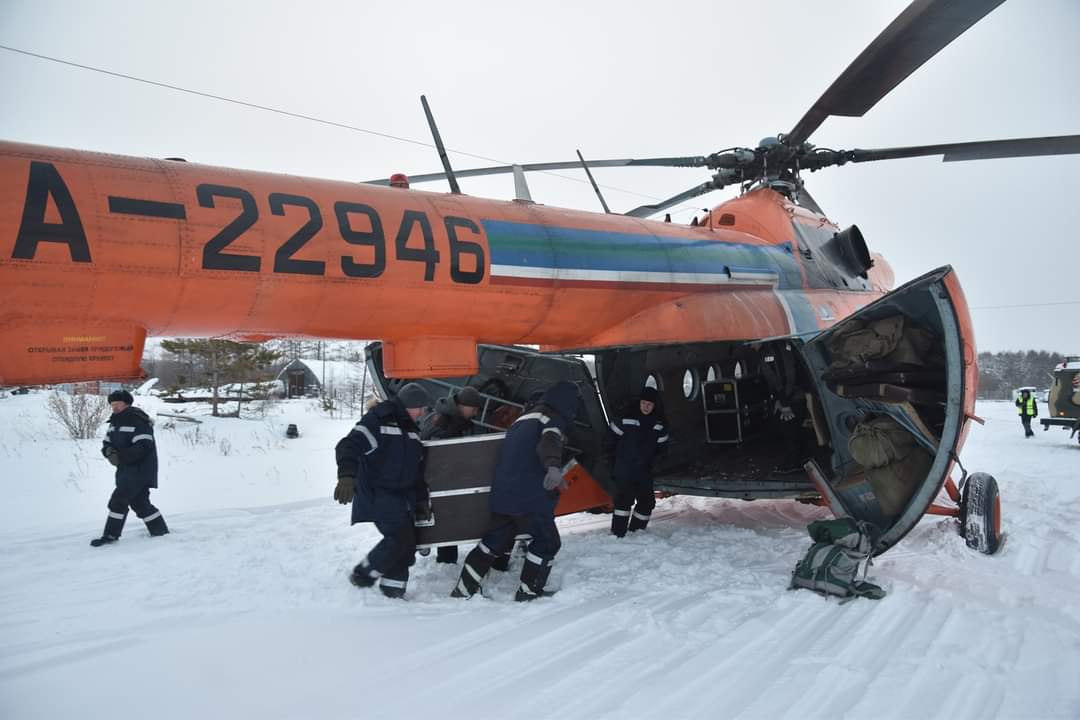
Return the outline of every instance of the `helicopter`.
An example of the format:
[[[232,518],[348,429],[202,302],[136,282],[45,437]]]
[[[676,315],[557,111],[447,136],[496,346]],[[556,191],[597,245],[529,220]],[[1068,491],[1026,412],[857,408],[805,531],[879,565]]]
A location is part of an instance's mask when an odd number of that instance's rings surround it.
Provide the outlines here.
[[[577,481],[561,500],[560,513],[594,507],[611,481],[600,447],[608,415],[651,382],[662,395],[674,442],[670,457],[657,468],[657,488],[664,492],[743,498],[787,498],[825,502],[837,513],[868,520],[882,529],[877,554],[896,544],[927,512],[958,517],[969,544],[990,553],[1000,544],[1000,508],[993,476],[976,472],[958,487],[950,478],[975,410],[975,344],[967,304],[955,271],[941,267],[894,290],[893,271],[854,225],[841,229],[814,201],[802,175],[847,164],[940,154],[947,161],[1078,153],[1080,135],[871,149],[829,150],[812,146],[808,139],[828,116],[861,116],[923,63],[1001,3],[916,0],[866,48],[789,131],[747,146],[688,156],[528,164],[452,171],[428,105],[423,103],[445,172],[412,180],[447,179],[450,194],[387,186],[390,182],[349,183],[205,166],[175,158],[139,158],[9,142],[0,145],[0,383],[8,385],[141,377],[139,365],[146,336],[226,337],[255,341],[284,336],[380,339],[367,356],[385,396],[409,378],[445,387],[478,383],[492,406],[517,407],[546,385],[571,377],[582,389],[583,411],[571,437]],[[622,213],[578,211],[536,204],[529,196],[524,174],[530,170],[636,166],[707,168],[711,178],[665,200]],[[924,468],[895,487],[872,482],[875,469],[857,461],[848,447],[856,431],[884,417],[920,447]],[[782,357],[782,381],[804,404],[807,460],[801,477],[778,473],[778,453],[766,427],[770,388],[764,368]],[[647,219],[675,204],[732,185],[742,191],[689,226]],[[461,194],[457,177],[513,173],[519,197],[507,203]],[[943,487],[956,506],[935,503]]]
[[[1052,381],[1047,402],[1047,416],[1040,419],[1044,432],[1054,425],[1070,431],[1070,438],[1077,437],[1080,432],[1080,356],[1068,356],[1052,370]]]

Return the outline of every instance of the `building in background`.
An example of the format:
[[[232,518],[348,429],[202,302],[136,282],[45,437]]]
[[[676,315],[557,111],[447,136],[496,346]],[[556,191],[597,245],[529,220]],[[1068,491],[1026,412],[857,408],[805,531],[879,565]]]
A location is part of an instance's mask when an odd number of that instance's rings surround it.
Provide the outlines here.
[[[277,379],[283,383],[286,397],[324,397],[337,398],[360,393],[368,385],[365,365],[360,362],[325,360],[296,359],[287,364],[279,371]]]

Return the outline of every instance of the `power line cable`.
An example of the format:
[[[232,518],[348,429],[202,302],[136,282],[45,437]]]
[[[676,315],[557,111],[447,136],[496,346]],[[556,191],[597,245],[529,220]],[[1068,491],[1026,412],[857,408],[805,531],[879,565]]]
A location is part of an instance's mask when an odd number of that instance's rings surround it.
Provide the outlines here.
[[[28,51],[10,46],[0,45],[0,49],[19,54],[68,66],[175,91],[304,120],[393,140],[435,149],[433,144],[415,139],[399,136],[313,116],[188,88],[105,69]],[[506,161],[451,148],[446,148],[449,152],[489,162],[506,165],[513,163]],[[603,188],[659,202],[662,198],[609,185],[601,185]],[[540,171],[545,174],[580,183],[588,184],[587,180],[565,175],[552,171]],[[676,206],[685,209],[690,206]]]
[[[0,44],[0,49],[73,67],[176,91],[284,115],[341,128],[374,135],[394,140],[428,147],[432,147],[429,143],[337,122],[245,101],[138,77],[31,52]],[[486,160],[491,159],[458,151],[454,152]]]
[[[1080,305],[1080,301],[1062,301],[1058,302],[1018,304],[987,306],[974,306],[968,309],[973,310],[1007,309],[1016,308],[1045,307],[1057,306]]]

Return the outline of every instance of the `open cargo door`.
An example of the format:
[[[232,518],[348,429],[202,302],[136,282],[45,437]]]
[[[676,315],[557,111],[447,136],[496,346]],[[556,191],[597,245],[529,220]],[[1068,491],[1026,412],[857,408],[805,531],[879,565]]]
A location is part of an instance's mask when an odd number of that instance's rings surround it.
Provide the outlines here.
[[[835,512],[872,523],[882,532],[874,554],[884,552],[915,526],[942,489],[961,448],[974,407],[977,380],[976,353],[966,301],[954,271],[946,265],[906,284],[799,346],[817,387],[807,398],[815,428],[831,447],[831,467],[808,462],[806,467]]]

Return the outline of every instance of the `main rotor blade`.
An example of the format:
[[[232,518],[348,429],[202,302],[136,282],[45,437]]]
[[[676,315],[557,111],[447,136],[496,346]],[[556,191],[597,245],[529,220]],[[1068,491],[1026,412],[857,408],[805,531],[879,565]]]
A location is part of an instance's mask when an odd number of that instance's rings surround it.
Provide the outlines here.
[[[604,167],[643,166],[676,167],[704,167],[708,159],[704,156],[629,159],[589,160],[589,168]],[[453,171],[457,178],[472,177],[511,173],[516,165],[502,165],[489,167]],[[581,168],[580,160],[562,162],[518,164],[524,171],[549,171]],[[446,179],[446,173],[430,173],[410,176],[410,184]],[[364,180],[365,184],[388,185],[389,179]]]
[[[847,151],[845,161],[862,162],[939,155],[943,155],[943,162],[1072,154],[1080,154],[1080,135],[1060,136],[986,141],[864,150],[858,149]]]
[[[644,218],[678,204],[684,201],[707,193],[718,189],[712,181],[708,181],[656,204],[640,206],[626,213],[627,216]]]
[[[969,28],[1001,4],[1005,0],[915,0],[855,59],[825,92],[784,139],[792,148],[805,141],[830,115],[860,117],[918,68]]]

